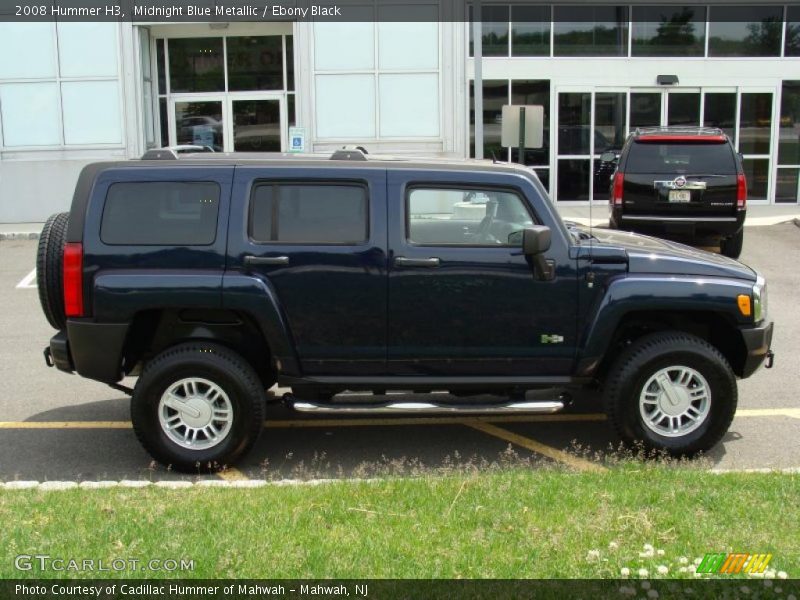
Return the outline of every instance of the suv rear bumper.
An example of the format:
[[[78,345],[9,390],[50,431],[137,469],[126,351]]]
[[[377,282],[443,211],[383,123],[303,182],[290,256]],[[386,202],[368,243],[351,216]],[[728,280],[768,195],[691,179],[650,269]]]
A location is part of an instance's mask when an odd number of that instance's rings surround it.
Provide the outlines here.
[[[746,378],[750,376],[767,360],[767,368],[771,368],[774,355],[770,348],[773,334],[773,322],[763,322],[762,324],[754,327],[740,330],[746,347],[747,353],[742,371],[742,378]]]
[[[631,229],[639,231],[657,231],[668,233],[696,236],[719,235],[725,237],[733,236],[743,228],[747,210],[738,210],[735,216],[680,216],[636,214],[630,214],[623,212],[622,208],[616,206],[612,208],[610,221],[612,226],[621,229]]]
[[[106,383],[117,383],[122,377],[122,351],[129,324],[114,324],[98,323],[73,319],[67,321],[67,329],[60,331],[51,338],[49,346],[44,350],[45,360],[49,366],[54,366],[65,372],[76,372],[82,376]]]

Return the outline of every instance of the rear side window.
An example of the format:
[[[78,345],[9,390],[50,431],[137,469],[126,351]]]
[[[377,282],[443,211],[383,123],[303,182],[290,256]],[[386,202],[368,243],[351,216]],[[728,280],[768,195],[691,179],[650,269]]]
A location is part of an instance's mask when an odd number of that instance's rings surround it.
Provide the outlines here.
[[[107,245],[157,245],[174,246],[209,245],[215,242],[219,206],[220,186],[212,182],[123,182],[110,185],[107,195],[101,225],[101,240]]]
[[[624,170],[628,173],[637,174],[714,174],[727,175],[736,174],[736,166],[734,156],[727,143],[708,143],[704,144],[680,142],[674,143],[637,142],[632,145]]]
[[[275,242],[321,244],[338,244],[351,245],[365,242],[368,238],[368,201],[366,188],[358,184],[318,184],[262,183],[255,186],[251,202],[250,235],[255,242]]]

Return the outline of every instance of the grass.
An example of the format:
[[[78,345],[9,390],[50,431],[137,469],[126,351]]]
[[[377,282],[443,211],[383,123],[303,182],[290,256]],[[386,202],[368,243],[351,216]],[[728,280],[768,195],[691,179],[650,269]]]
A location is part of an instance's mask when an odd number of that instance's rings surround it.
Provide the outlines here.
[[[253,489],[198,488],[171,490],[161,488],[51,491],[21,490],[0,492],[0,520],[4,528],[0,559],[0,577],[60,577],[66,573],[14,570],[14,557],[24,553],[76,559],[152,558],[193,559],[194,571],[173,574],[132,571],[106,573],[103,577],[288,578],[618,578],[622,568],[647,568],[655,576],[659,564],[669,567],[668,577],[691,576],[680,572],[680,556],[692,560],[709,552],[772,552],[772,568],[800,577],[800,521],[797,517],[800,477],[789,474],[711,474],[703,469],[646,462],[615,466],[606,473],[576,473],[557,468],[527,469],[515,467],[480,472],[296,486],[269,486]],[[653,556],[640,556],[646,543],[654,546]],[[93,577],[98,573],[72,573],[69,577]]]

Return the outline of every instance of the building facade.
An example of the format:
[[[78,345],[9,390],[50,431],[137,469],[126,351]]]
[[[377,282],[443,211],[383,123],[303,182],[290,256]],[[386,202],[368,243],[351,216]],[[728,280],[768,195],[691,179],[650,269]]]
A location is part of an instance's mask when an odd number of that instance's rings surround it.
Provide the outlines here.
[[[221,151],[287,151],[289,127],[305,129],[305,152],[324,152],[344,145],[359,144],[374,153],[460,157],[475,156],[475,68],[473,30],[454,2],[447,8],[456,20],[436,21],[443,4],[425,0],[401,6],[409,21],[397,21],[398,5],[365,0],[361,22],[185,23],[0,23],[0,222],[35,222],[68,207],[77,174],[87,162],[140,157],[149,147],[196,143]],[[644,125],[706,125],[724,128],[743,156],[752,203],[797,203],[800,196],[800,7],[783,5],[735,6],[560,6],[483,2],[482,6],[481,69],[483,157],[519,161],[519,151],[500,147],[502,104],[543,104],[545,111],[544,147],[523,152],[522,160],[535,170],[558,202],[607,202],[608,183],[593,176],[601,153],[619,148],[629,131]]]

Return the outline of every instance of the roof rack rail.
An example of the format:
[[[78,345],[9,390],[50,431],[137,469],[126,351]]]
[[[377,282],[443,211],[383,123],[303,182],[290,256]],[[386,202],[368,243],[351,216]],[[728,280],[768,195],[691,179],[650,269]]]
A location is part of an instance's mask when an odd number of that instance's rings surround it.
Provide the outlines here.
[[[365,161],[366,161],[368,152],[363,146],[344,146],[342,149],[334,151],[329,160]]]
[[[142,155],[141,160],[177,160],[181,154],[200,153],[204,153],[215,152],[210,146],[196,145],[177,145],[174,146],[148,150]]]
[[[637,127],[634,131],[634,135],[665,134],[671,134],[678,135],[682,134],[705,135],[725,135],[724,131],[720,128],[714,127],[686,126],[655,126],[651,127]]]

